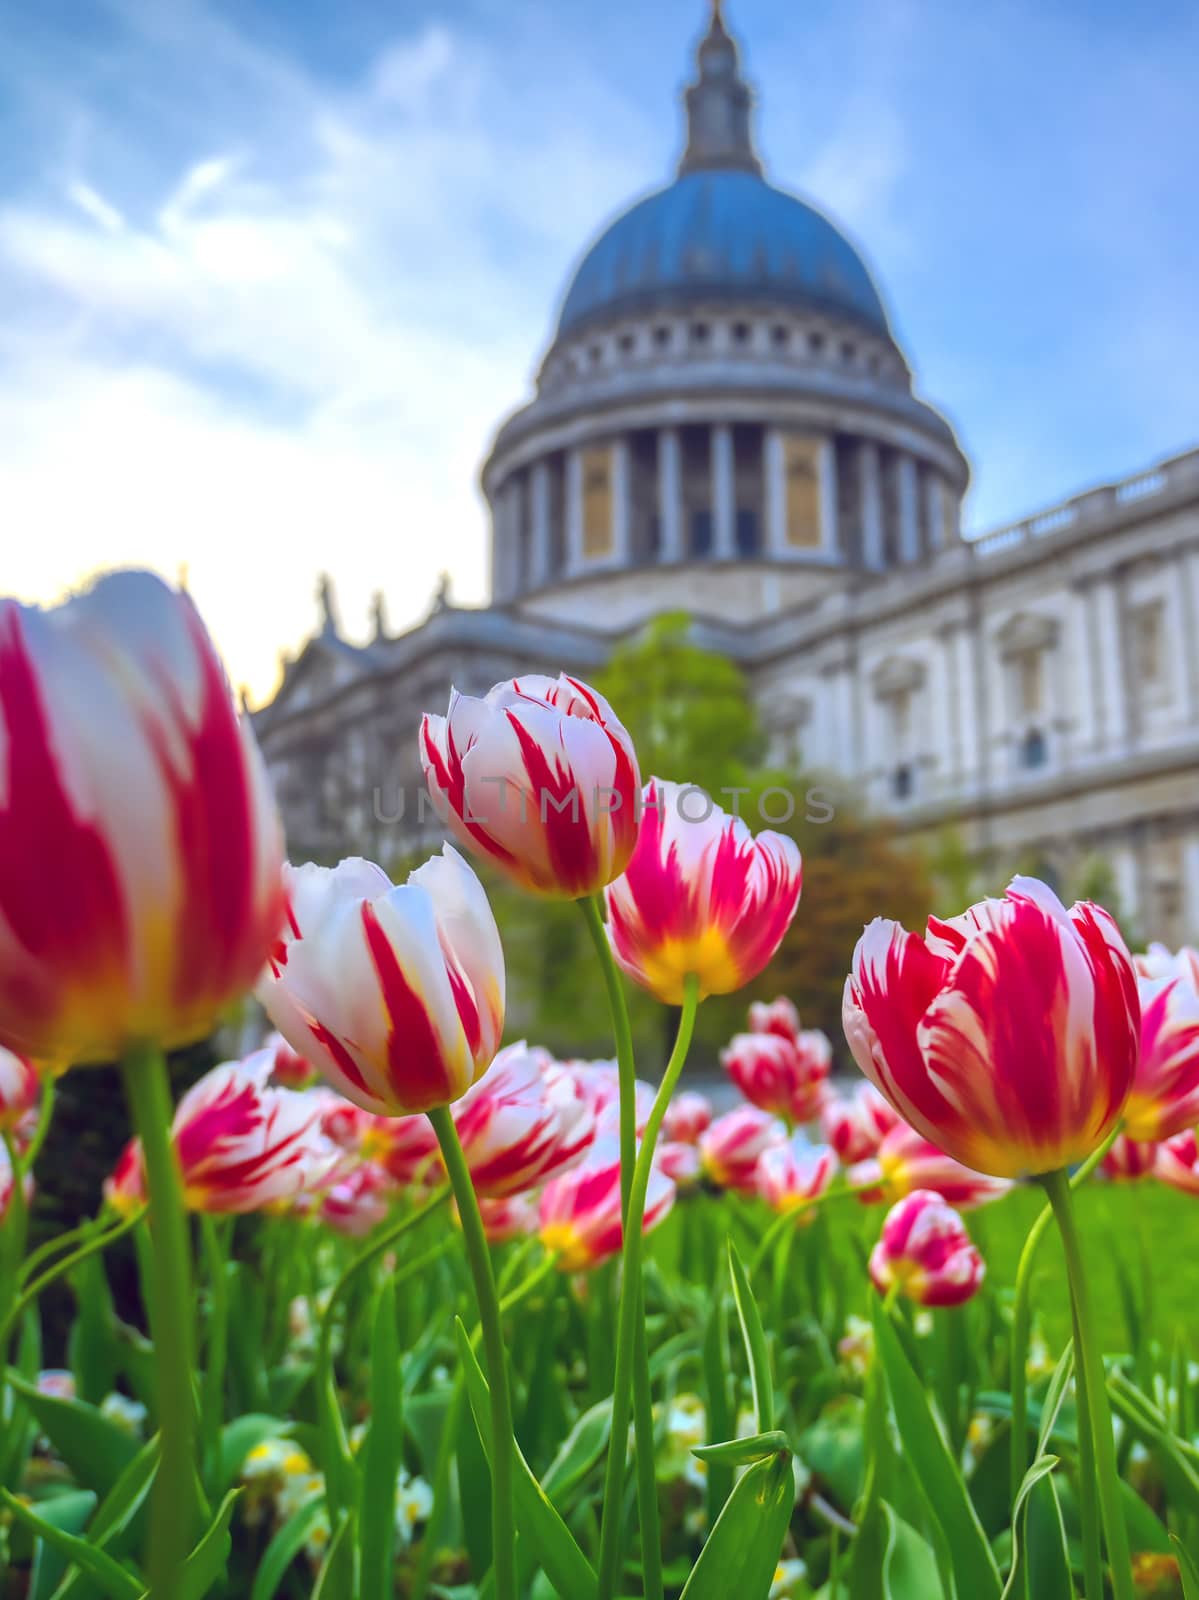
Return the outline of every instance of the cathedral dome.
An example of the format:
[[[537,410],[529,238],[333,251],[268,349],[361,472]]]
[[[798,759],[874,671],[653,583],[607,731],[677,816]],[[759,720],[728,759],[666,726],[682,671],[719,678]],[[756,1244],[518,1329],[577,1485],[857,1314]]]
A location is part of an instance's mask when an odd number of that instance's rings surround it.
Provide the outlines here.
[[[854,249],[822,212],[766,182],[756,171],[733,166],[687,170],[669,186],[643,199],[611,224],[587,252],[566,294],[558,325],[559,336],[611,317],[685,307],[689,301],[721,299],[758,301],[827,311],[889,337],[887,318],[871,275]]]

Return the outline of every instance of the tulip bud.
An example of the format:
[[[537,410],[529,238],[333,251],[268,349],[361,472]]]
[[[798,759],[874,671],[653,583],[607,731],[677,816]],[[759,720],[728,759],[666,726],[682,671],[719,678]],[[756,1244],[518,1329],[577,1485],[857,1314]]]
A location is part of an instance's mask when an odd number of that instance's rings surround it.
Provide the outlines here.
[[[662,1127],[662,1137],[669,1142],[678,1142],[694,1145],[713,1119],[713,1107],[707,1096],[696,1091],[685,1091],[673,1096],[666,1109]]]
[[[1122,1133],[1116,1139],[1104,1157],[1102,1165],[1105,1175],[1113,1181],[1136,1181],[1153,1173],[1156,1166],[1159,1146],[1156,1142],[1134,1140]]]
[[[792,840],[769,830],[753,837],[742,819],[726,814],[697,789],[652,778],[644,790],[644,811],[636,846],[625,873],[607,889],[608,935],[616,960],[631,978],[667,1004],[681,1004],[687,977],[696,978],[700,997],[731,992],[752,980],[774,955],[797,909],[802,877],[800,853]]]
[[[909,1124],[971,1170],[1007,1177],[1047,1174],[1084,1159],[1100,1146],[1121,1115],[1136,1069],[1140,1013],[1133,962],[1109,913],[1084,901],[1067,912],[1051,889],[1034,879],[1016,878],[1002,901],[984,901],[949,922],[931,918],[924,938],[883,920],[872,922],[858,943],[842,1003],[845,1034],[858,1065]]]
[[[726,1072],[748,1101],[792,1125],[810,1122],[820,1115],[826,1097],[832,1054],[830,1042],[822,1032],[812,1030],[798,1033],[794,1041],[773,1033],[751,1033],[737,1035],[719,1056]]]
[[[880,1238],[870,1257],[869,1272],[876,1289],[885,1294],[896,1284],[904,1295],[920,1305],[935,1307],[957,1306],[970,1299],[982,1283],[986,1269],[958,1214],[937,1193],[919,1189],[896,1204],[885,1218]]]
[[[1193,1128],[1158,1144],[1154,1168],[1155,1176],[1161,1181],[1185,1193],[1199,1195],[1199,1141]]]
[[[31,1061],[0,1047],[0,1131],[7,1131],[18,1145],[23,1142],[22,1135],[36,1119],[42,1093],[41,1077]]]
[[[223,1007],[251,986],[276,939],[283,916],[281,831],[249,724],[239,721],[218,657],[190,600],[146,572],[117,572],[50,612],[0,602],[0,1043],[53,1066],[114,1059],[147,1039],[171,1048],[206,1035]]]
[[[827,1100],[821,1114],[821,1126],[824,1139],[831,1145],[842,1163],[849,1164],[863,1161],[875,1155],[884,1137],[901,1122],[892,1106],[871,1083],[859,1083],[849,1097],[837,1097]]]
[[[1183,948],[1175,957],[1163,946],[1154,944],[1146,955],[1135,957],[1141,1006],[1140,1052],[1133,1087],[1124,1110],[1123,1129],[1131,1140],[1160,1141],[1199,1123],[1199,951]]]
[[[630,737],[602,696],[578,679],[532,675],[495,685],[483,699],[452,693],[447,717],[425,715],[420,736],[422,763],[434,810],[461,845],[488,860],[524,889],[550,897],[576,898],[596,893],[624,870],[637,836],[638,764]]]
[[[751,1105],[744,1105],[717,1118],[700,1137],[699,1150],[704,1176],[719,1186],[751,1194],[756,1192],[756,1175],[759,1158],[765,1149],[785,1142],[787,1135],[784,1123]]]
[[[836,1157],[828,1146],[814,1146],[802,1138],[793,1138],[786,1143],[768,1147],[759,1157],[755,1174],[757,1191],[770,1208],[781,1214],[807,1207],[827,1190],[837,1171]],[[809,1216],[814,1219],[814,1207]]]
[[[504,966],[498,931],[484,892],[472,869],[448,844],[397,888],[375,864],[353,857],[331,870],[311,864],[286,870],[291,923],[258,987],[258,997],[281,1034],[338,1092],[366,1110],[393,1118],[425,1111],[457,1100],[488,1067],[498,1048],[504,1018]]]
[[[801,1027],[799,1012],[792,1001],[785,997],[779,997],[771,1002],[754,1001],[748,1008],[748,1025],[750,1033],[775,1034],[792,1041],[797,1038]]]

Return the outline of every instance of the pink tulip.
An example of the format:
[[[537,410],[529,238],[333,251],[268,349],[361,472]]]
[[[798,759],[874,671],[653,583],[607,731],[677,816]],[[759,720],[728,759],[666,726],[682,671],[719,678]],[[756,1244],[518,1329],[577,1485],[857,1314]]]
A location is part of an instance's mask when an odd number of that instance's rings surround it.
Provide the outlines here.
[[[102,577],[92,588],[49,612],[0,601],[0,1044],[53,1066],[112,1060],[147,1039],[171,1048],[205,1036],[223,1007],[251,986],[278,935],[284,909],[280,875],[283,842],[261,759],[247,722],[239,721],[221,665],[191,601],[149,573],[124,571]]]
[[[298,1090],[306,1089],[312,1086],[319,1076],[311,1063],[292,1049],[279,1033],[275,1033],[265,1042],[274,1052],[271,1080],[274,1086]]]
[[[898,1202],[884,1220],[881,1236],[870,1257],[869,1272],[876,1289],[885,1294],[896,1284],[904,1295],[922,1306],[943,1307],[960,1305],[972,1297],[983,1281],[986,1269],[959,1216],[938,1193],[919,1189]]]
[[[615,1061],[600,1060],[596,1061],[569,1060],[559,1064],[561,1069],[572,1075],[594,1118],[597,1131],[616,1131],[619,1123],[619,1075]],[[639,1136],[646,1126],[655,1096],[653,1086],[638,1078],[635,1082],[634,1107],[636,1130]]]
[[[707,1096],[697,1091],[684,1091],[673,1096],[667,1107],[662,1126],[663,1140],[694,1145],[713,1120],[713,1107]]]
[[[731,1080],[751,1103],[793,1125],[809,1122],[820,1115],[825,1101],[832,1058],[831,1046],[825,1034],[814,1030],[799,1033],[794,1042],[775,1033],[749,1033],[736,1035],[719,1057]]]
[[[877,1182],[878,1187],[860,1197],[867,1203],[893,1202],[917,1191],[930,1190],[940,1194],[948,1204],[960,1210],[968,1210],[1003,1197],[1013,1188],[1011,1181],[972,1171],[947,1155],[911,1128],[899,1123],[881,1141],[876,1158],[855,1164],[849,1171],[849,1182],[855,1186]]]
[[[336,1181],[322,1188],[319,1197],[319,1213],[322,1219],[339,1232],[350,1237],[361,1238],[369,1234],[387,1218],[396,1188],[387,1172],[376,1164],[367,1162],[356,1165],[339,1176]]]
[[[596,893],[624,870],[636,840],[640,780],[633,742],[603,697],[577,678],[532,675],[495,685],[482,700],[452,691],[447,717],[425,715],[420,736],[422,764],[435,811],[461,844],[492,863],[522,887],[540,895],[573,899]]]
[[[1114,1181],[1135,1181],[1153,1174],[1158,1160],[1159,1143],[1151,1141],[1136,1141],[1121,1133],[1103,1159],[1103,1172]]]
[[[13,1171],[7,1148],[0,1142],[0,1222],[4,1221],[13,1193]],[[32,1177],[27,1174],[21,1187],[27,1204],[32,1200],[34,1189]]]
[[[787,1135],[784,1123],[751,1105],[744,1105],[716,1119],[701,1136],[699,1142],[700,1159],[706,1178],[719,1186],[751,1194],[756,1192],[756,1174],[759,1158],[766,1149],[785,1142]]]
[[[128,1141],[124,1146],[112,1173],[104,1182],[103,1195],[106,1203],[123,1216],[127,1216],[146,1203],[148,1199],[140,1141],[135,1138]]]
[[[810,1144],[801,1137],[767,1148],[759,1158],[755,1175],[757,1191],[767,1204],[779,1214],[807,1207],[828,1189],[837,1171],[836,1156],[830,1147]],[[809,1214],[814,1219],[814,1207]]]
[[[1199,1195],[1199,1143],[1194,1129],[1190,1129],[1158,1144],[1154,1170],[1155,1176],[1161,1181],[1185,1193]]]
[[[895,1110],[871,1083],[859,1083],[849,1096],[829,1098],[822,1109],[821,1122],[823,1135],[844,1165],[860,1162],[875,1155],[882,1140],[892,1129],[902,1124]]]
[[[620,1253],[623,1239],[619,1148],[616,1139],[606,1138],[597,1142],[584,1162],[550,1180],[542,1192],[539,1208],[540,1234],[546,1249],[555,1255],[559,1269],[571,1273],[594,1267]],[[642,1232],[649,1233],[669,1213],[675,1198],[675,1185],[655,1164],[649,1177]]]
[[[702,1162],[697,1144],[678,1140],[667,1140],[658,1146],[655,1157],[658,1168],[675,1183],[678,1190],[691,1189],[699,1183],[703,1175]]]
[[[576,1163],[593,1140],[596,1121],[573,1075],[557,1067],[547,1052],[521,1043],[501,1049],[487,1075],[455,1105],[453,1116],[477,1195],[500,1199],[541,1185],[546,1179]]]
[[[258,996],[280,1033],[340,1094],[368,1111],[395,1117],[426,1111],[458,1099],[486,1070],[498,1049],[504,1018],[504,963],[498,932],[482,886],[468,864],[448,844],[397,888],[379,867],[356,857],[331,870],[311,864],[287,870],[291,926],[259,984]]]
[[[1141,1006],[1140,1054],[1132,1091],[1124,1109],[1123,1132],[1136,1141],[1160,1141],[1199,1123],[1199,952],[1184,947],[1175,955],[1158,943],[1145,955],[1135,957]]]
[[[608,938],[618,963],[631,978],[667,1004],[680,1004],[688,976],[697,980],[700,997],[731,992],[752,980],[775,954],[799,903],[802,877],[800,853],[792,840],[769,830],[754,838],[743,820],[723,812],[697,789],[652,778],[644,790],[644,812],[636,846],[624,875],[607,888]]]
[[[1098,906],[1079,902],[1068,913],[1045,883],[1017,877],[1002,901],[984,901],[949,922],[931,918],[924,937],[879,919],[869,925],[858,944],[842,1007],[846,1036],[858,1065],[910,1125],[969,1169],[1007,1177],[1045,1174],[1084,1159],[1097,1148],[1120,1119],[1136,1068],[1141,1011],[1132,960],[1112,918]]]

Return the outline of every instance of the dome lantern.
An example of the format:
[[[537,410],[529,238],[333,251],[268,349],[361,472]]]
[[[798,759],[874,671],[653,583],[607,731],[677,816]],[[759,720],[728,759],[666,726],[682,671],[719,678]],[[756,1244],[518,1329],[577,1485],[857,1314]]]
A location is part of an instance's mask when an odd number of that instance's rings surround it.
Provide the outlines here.
[[[754,150],[750,122],[753,95],[740,74],[737,48],[724,23],[720,0],[713,0],[710,26],[697,51],[698,77],[685,91],[688,131],[687,142],[678,170],[680,176],[697,171],[721,169],[745,171],[761,177],[762,168]]]

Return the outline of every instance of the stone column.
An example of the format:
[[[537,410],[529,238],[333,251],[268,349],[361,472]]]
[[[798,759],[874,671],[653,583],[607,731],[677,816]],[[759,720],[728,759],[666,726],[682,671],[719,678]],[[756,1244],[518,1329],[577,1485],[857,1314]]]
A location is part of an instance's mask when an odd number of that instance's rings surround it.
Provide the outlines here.
[[[1184,937],[1193,944],[1199,934],[1199,835],[1190,834],[1185,841],[1183,848],[1184,865],[1183,874],[1183,929]]]
[[[850,659],[841,664],[835,680],[837,695],[838,766],[843,776],[850,779],[857,775],[855,725],[856,699],[854,681],[855,663]]]
[[[612,565],[627,566],[630,559],[630,468],[628,439],[620,434],[613,442],[611,449],[611,481]]]
[[[925,510],[925,521],[928,532],[929,545],[932,552],[944,547],[945,541],[944,510],[944,493],[942,482],[935,468],[929,467],[925,469],[923,480],[923,491]]]
[[[766,524],[765,548],[769,555],[786,556],[788,549],[786,515],[785,447],[782,430],[772,427],[765,431],[763,450],[764,478],[764,497]]]
[[[881,484],[879,447],[872,441],[864,440],[859,447],[860,500],[862,525],[862,557],[865,567],[874,570],[881,570],[885,564],[882,515],[883,510]]]
[[[514,514],[515,508],[513,493],[515,485],[509,478],[498,489],[493,504],[492,571],[492,591],[494,599],[502,603],[510,599],[515,591],[516,531]]]
[[[1196,710],[1195,683],[1192,669],[1195,646],[1194,629],[1195,619],[1188,587],[1186,556],[1180,551],[1173,561],[1174,571],[1167,593],[1163,616],[1164,624],[1163,650],[1170,669],[1174,712],[1173,721],[1189,728],[1194,726]]]
[[[1181,576],[1183,629],[1182,648],[1186,659],[1189,685],[1188,706],[1199,706],[1199,551],[1191,551],[1179,555],[1182,566]],[[1176,642],[1171,648],[1179,648]]]
[[[1081,586],[1073,586],[1069,592],[1065,622],[1063,660],[1065,685],[1063,721],[1067,724],[1063,754],[1069,762],[1093,751],[1097,736],[1095,685],[1089,631],[1087,589]]]
[[[918,561],[920,552],[917,496],[918,490],[916,460],[910,454],[902,453],[896,461],[897,485],[897,498],[899,518],[899,551],[901,563],[910,564]]]
[[[1096,649],[1096,664],[1102,703],[1102,740],[1108,755],[1117,755],[1126,747],[1129,732],[1123,664],[1123,655],[1118,596],[1113,577],[1105,577],[1096,582],[1092,590],[1092,620]]]
[[[529,576],[530,587],[539,587],[550,580],[551,548],[549,468],[546,462],[540,461],[532,467],[530,478],[531,518],[531,570]]]
[[[578,574],[583,568],[583,481],[582,456],[578,447],[567,451],[565,475],[566,544],[566,574],[570,576]]]
[[[677,563],[683,556],[681,486],[681,452],[679,431],[673,428],[664,428],[659,431],[657,441],[657,482],[660,537],[660,560],[664,563]]]
[[[974,790],[978,785],[981,775],[981,731],[979,723],[974,625],[958,627],[953,636],[956,670],[958,713],[958,741],[960,753],[960,782],[963,790]]]
[[[713,554],[718,559],[733,559],[736,555],[732,428],[726,424],[717,424],[711,429],[711,490],[713,525]]]
[[[960,706],[961,686],[958,676],[956,636],[960,628],[952,622],[939,632],[938,649],[933,665],[933,682],[936,696],[935,711],[936,725],[933,732],[941,797],[950,798],[960,789],[962,761],[960,726],[961,714]]]
[[[820,449],[821,535],[824,554],[844,559],[839,536],[837,481],[836,441],[832,436],[823,440]]]

